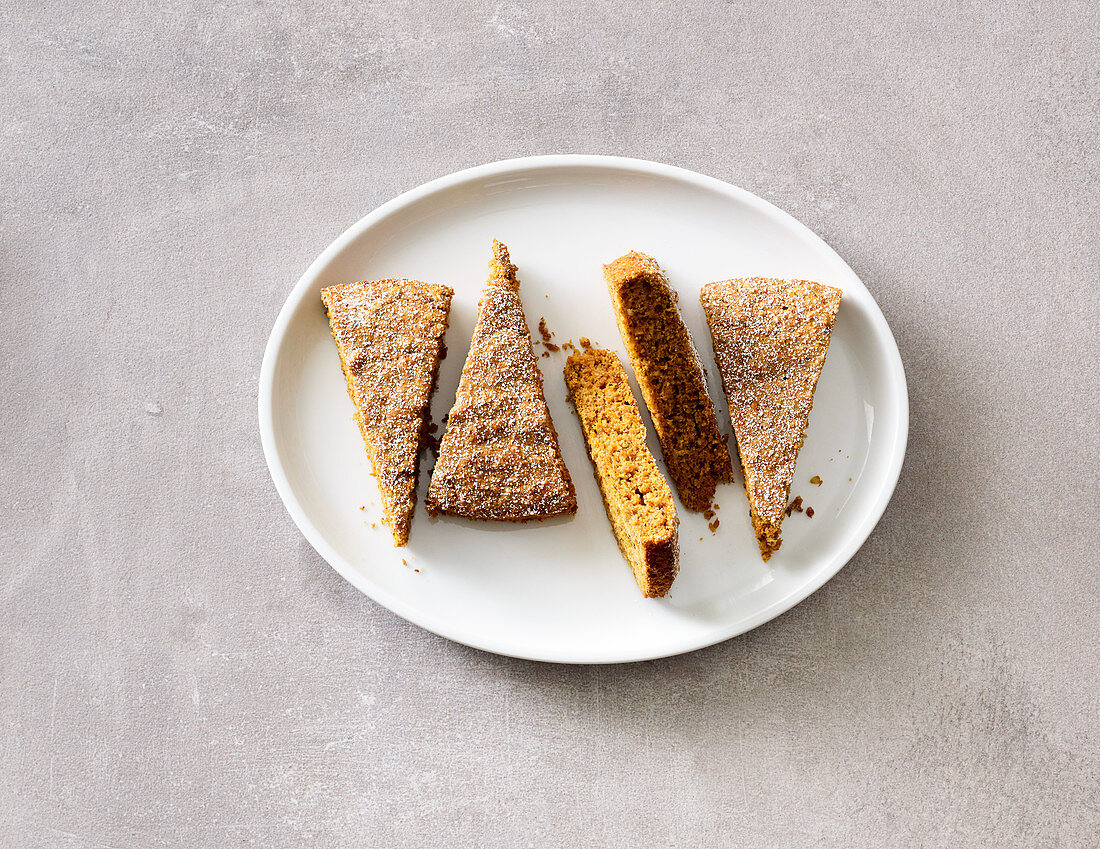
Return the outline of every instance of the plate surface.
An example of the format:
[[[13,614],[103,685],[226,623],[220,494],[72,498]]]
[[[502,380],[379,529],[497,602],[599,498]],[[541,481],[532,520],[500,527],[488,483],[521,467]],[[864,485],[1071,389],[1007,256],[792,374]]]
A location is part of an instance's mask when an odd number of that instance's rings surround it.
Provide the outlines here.
[[[445,637],[502,655],[561,662],[621,662],[662,657],[710,645],[753,628],[792,607],[831,578],[866,539],[885,508],[900,472],[907,437],[908,405],[902,362],[891,332],[871,295],[840,257],[802,224],[751,193],[694,172],[649,162],[601,156],[546,156],[492,163],[435,180],[390,201],[354,225],[317,258],[294,288],[275,323],[264,357],[259,388],[259,420],[264,451],[275,484],[294,521],[315,549],[351,584],[400,616]],[[698,295],[703,283],[753,275],[817,280],[843,289],[844,296],[791,490],[816,511],[812,519],[796,513],[783,523],[783,548],[765,565],[759,556],[740,479],[718,488],[720,527],[712,534],[702,516],[681,508],[681,571],[667,599],[644,600],[615,544],[562,378],[565,352],[539,358],[550,408],[577,491],[579,510],[575,518],[517,525],[428,518],[422,505],[432,459],[425,455],[410,545],[400,551],[380,521],[380,504],[318,293],[327,284],[385,277],[408,277],[451,285],[455,290],[447,348],[431,410],[437,423],[450,408],[469,343],[494,236],[507,244],[517,267],[529,326],[535,331],[543,316],[557,344],[585,336],[625,357],[602,276],[602,265],[632,249],[656,256],[680,295],[680,309],[702,355],[722,429],[731,428]],[[644,405],[651,450],[664,468]]]

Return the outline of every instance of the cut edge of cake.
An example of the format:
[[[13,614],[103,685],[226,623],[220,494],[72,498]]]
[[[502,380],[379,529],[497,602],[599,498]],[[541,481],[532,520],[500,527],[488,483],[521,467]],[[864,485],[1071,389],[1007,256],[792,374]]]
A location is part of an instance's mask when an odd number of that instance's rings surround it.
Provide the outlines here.
[[[431,397],[437,380],[453,292],[451,287],[414,280],[392,278],[335,285],[322,289],[321,298],[339,354],[349,396],[355,408],[355,416],[381,497],[384,523],[390,530],[396,547],[404,547],[409,539],[417,495],[420,451],[426,439]]]
[[[564,378],[579,419],[584,441],[612,530],[619,548],[644,596],[661,597],[667,594],[678,572],[678,520],[671,491],[646,444],[646,431],[624,369],[617,356],[611,351],[590,348],[569,356],[564,369]]]
[[[710,508],[718,484],[732,481],[732,464],[726,437],[720,432],[701,357],[678,308],[678,296],[654,257],[633,251],[604,266],[604,274],[620,333],[655,428],[665,462],[679,498],[686,508],[699,512]],[[658,357],[652,353],[658,348],[662,350]]]
[[[781,547],[781,525],[787,509],[796,461],[807,431],[817,383],[825,362],[842,295],[839,289],[810,281],[754,277],[721,281],[705,285],[700,294],[729,407],[749,503],[750,517],[764,562]]]

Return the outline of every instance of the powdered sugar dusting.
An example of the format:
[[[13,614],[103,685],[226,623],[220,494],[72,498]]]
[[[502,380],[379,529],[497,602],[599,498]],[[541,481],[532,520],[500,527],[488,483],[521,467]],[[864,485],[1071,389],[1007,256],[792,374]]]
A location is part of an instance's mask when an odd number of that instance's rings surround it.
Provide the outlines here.
[[[323,289],[322,298],[339,351],[348,389],[383,500],[384,516],[398,546],[407,543],[416,496],[419,449],[425,438],[429,402],[438,369],[453,291],[445,286],[404,279],[388,279],[339,285]]]
[[[750,510],[765,559],[779,547],[779,526],[786,510],[797,455],[803,441],[816,386],[825,358],[841,297],[841,290],[809,281],[751,278],[710,283],[701,291],[701,300],[711,331],[715,354],[726,392],[750,502]]]
[[[543,394],[542,381],[519,295],[519,282],[505,246],[494,240],[494,256],[490,264],[490,276],[479,304],[478,320],[428,492],[428,511],[478,519],[520,521],[576,512],[576,499],[572,481],[561,457],[557,436]]]

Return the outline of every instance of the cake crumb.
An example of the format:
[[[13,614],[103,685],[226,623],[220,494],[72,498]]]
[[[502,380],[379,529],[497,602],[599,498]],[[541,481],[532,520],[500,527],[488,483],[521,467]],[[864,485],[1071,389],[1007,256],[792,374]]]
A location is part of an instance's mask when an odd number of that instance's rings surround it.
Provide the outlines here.
[[[811,507],[806,507],[805,514],[807,517],[812,519],[814,515],[814,509]]]
[[[591,348],[592,344],[590,340],[586,337],[582,337],[578,340],[580,345],[583,350],[587,350]]]
[[[801,496],[796,496],[788,505],[785,511],[787,518],[795,511],[798,512],[803,512],[802,504],[803,500]]]
[[[818,486],[822,485],[823,481],[820,476],[816,475],[811,477],[809,481],[810,483]]]
[[[548,356],[548,352],[557,352],[562,349],[551,341],[554,334],[547,326],[545,317],[540,317],[538,328],[541,338],[541,343],[546,349],[542,356]]]

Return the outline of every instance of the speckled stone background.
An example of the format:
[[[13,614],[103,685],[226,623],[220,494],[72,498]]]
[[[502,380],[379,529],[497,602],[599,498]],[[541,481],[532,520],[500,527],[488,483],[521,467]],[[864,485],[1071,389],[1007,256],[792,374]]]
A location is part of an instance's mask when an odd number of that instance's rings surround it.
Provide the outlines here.
[[[0,9],[0,839],[3,847],[636,847],[1096,847],[1100,838],[1100,609],[1098,437],[1100,15],[1096,3],[634,2],[101,3],[5,1]],[[823,235],[866,281],[893,327],[908,373],[913,413],[909,453],[893,503],[865,547],[833,581],[793,611],[745,636],[691,655],[632,666],[575,669],[503,659],[458,646],[405,623],[346,585],[302,540],[272,489],[255,430],[256,384],[264,340],[293,281],[337,233],[381,202],[428,179],[484,161],[544,152],[606,152],[668,161],[720,177],[767,197]]]

